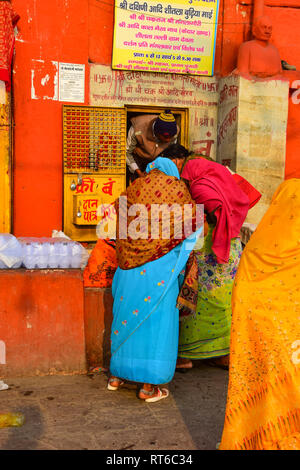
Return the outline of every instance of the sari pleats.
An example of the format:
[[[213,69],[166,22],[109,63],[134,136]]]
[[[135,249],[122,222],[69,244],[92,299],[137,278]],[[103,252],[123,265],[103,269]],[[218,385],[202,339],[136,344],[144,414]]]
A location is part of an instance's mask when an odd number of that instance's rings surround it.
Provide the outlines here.
[[[231,333],[229,383],[225,421],[220,449],[269,450],[300,450],[300,293],[299,276],[300,254],[300,180],[294,179],[283,182],[274,195],[270,207],[248,243],[242,255],[233,290],[232,305],[233,312]]]

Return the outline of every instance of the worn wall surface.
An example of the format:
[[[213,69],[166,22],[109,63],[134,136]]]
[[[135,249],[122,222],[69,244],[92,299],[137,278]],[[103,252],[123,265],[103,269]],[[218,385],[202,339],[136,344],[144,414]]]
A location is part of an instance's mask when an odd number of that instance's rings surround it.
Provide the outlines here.
[[[236,66],[237,55],[240,44],[244,41],[251,39],[251,30],[250,26],[252,19],[253,4],[254,0],[222,0],[220,5],[218,34],[216,56],[216,69],[222,76],[226,76],[232,72]],[[264,13],[268,15],[272,20],[273,24],[273,33],[271,41],[278,49],[280,54],[280,58],[296,66],[297,70],[300,70],[300,2],[297,0],[265,0],[265,8]],[[289,116],[287,129],[285,177],[288,178],[300,176],[300,160],[298,156],[300,153],[300,106],[293,103],[290,98],[289,107]]]
[[[189,138],[189,148],[196,152],[201,153],[216,159],[216,139],[218,104],[218,80],[214,77],[199,77],[182,75],[139,72],[114,71],[108,66],[92,65],[90,71],[90,104],[97,106],[122,107],[126,105],[157,106],[163,106],[173,108],[189,108],[189,124],[188,128]]]
[[[235,76],[230,76],[220,79],[219,86],[218,127],[217,139],[218,145],[217,161],[228,166],[234,171],[245,178],[263,194],[259,203],[249,211],[246,221],[257,225],[268,207],[274,192],[285,177],[286,149],[286,137],[288,117],[288,104],[289,82],[281,80],[254,81]]]
[[[20,270],[2,270],[0,278],[0,310],[1,314],[0,331],[0,377],[35,375],[57,373],[76,373],[86,371],[84,323],[84,296],[81,270]]]
[[[18,26],[13,78],[15,131],[13,209],[13,232],[18,235],[50,236],[52,229],[62,229],[63,192],[62,186],[62,102],[58,101],[56,87],[58,62],[84,64],[86,68],[85,104],[89,104],[90,65],[94,64],[110,66],[111,62],[113,29],[113,0],[53,0],[49,2],[42,0],[12,0],[14,8],[21,17]],[[221,0],[220,4],[215,61],[215,74],[228,75],[235,67],[238,48],[242,41],[249,38],[249,25],[252,8],[252,0]],[[281,57],[300,68],[300,31],[299,27],[300,11],[296,1],[290,0],[266,0],[267,4],[266,10],[274,21],[274,34],[273,41],[279,49]],[[287,155],[288,160],[292,154],[291,174],[299,164],[293,156],[300,151],[300,139],[294,139],[294,143]],[[201,126],[202,111],[195,109],[194,124]],[[299,106],[293,110],[293,119],[298,122]],[[200,131],[200,137],[197,136],[191,140],[202,141],[205,127]],[[298,133],[298,124],[291,132]]]
[[[286,164],[285,175],[286,179],[291,178],[300,178],[300,71],[290,71],[288,74],[290,81],[290,86],[288,102],[288,123],[287,127],[286,150]],[[295,89],[292,87],[294,86],[298,87]]]
[[[62,104],[55,95],[55,82],[57,78],[57,62],[85,64],[88,74],[89,40],[88,17],[89,13],[87,1],[77,0],[57,0],[49,2],[42,0],[13,0],[14,8],[21,17],[18,26],[19,33],[16,39],[16,53],[14,69],[14,103],[15,137],[13,211],[14,234],[26,236],[50,236],[52,229],[61,229],[63,200],[62,181]],[[86,105],[88,101],[88,89],[86,89]]]
[[[288,107],[288,96],[289,86],[288,82],[277,80],[257,82],[239,78],[239,91],[237,137],[236,160],[235,171],[245,178],[263,194],[259,203],[249,211],[246,222],[258,223],[266,211],[273,195],[280,183],[284,180],[285,172],[285,150]]]
[[[228,76],[220,79],[219,84],[218,118],[217,139],[217,161],[231,168],[234,172],[236,168],[237,132],[238,128],[238,111],[239,89],[239,78],[235,76]]]

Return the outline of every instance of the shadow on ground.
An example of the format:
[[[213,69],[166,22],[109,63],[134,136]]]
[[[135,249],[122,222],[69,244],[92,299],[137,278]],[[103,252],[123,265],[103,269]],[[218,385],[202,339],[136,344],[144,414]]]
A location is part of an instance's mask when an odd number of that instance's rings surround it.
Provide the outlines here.
[[[169,385],[170,397],[157,403],[147,404],[137,398],[137,387],[133,384],[127,384],[118,392],[111,392],[106,389],[107,377],[103,374],[75,376],[55,376],[22,378],[6,380],[11,389],[0,392],[1,411],[22,411],[27,419],[22,428],[10,428],[0,429],[0,449],[12,450],[57,449],[62,450],[83,449],[136,450],[140,449],[155,450],[214,450],[221,437],[225,410],[226,394],[228,373],[220,369],[208,367],[199,361],[194,368],[185,374],[175,373],[174,379]]]

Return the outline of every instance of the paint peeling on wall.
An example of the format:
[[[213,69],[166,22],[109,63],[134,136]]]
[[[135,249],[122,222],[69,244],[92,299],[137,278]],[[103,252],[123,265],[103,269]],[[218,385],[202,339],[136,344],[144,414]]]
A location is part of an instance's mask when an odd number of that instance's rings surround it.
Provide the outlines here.
[[[42,77],[41,84],[44,86],[49,82],[50,78],[49,74],[47,74],[43,79]]]
[[[29,9],[27,9],[28,23],[29,25],[31,23],[33,18],[32,17],[30,13]]]
[[[46,61],[38,59],[36,60],[32,60],[33,67],[31,70],[31,99],[58,100],[58,62],[52,61]]]

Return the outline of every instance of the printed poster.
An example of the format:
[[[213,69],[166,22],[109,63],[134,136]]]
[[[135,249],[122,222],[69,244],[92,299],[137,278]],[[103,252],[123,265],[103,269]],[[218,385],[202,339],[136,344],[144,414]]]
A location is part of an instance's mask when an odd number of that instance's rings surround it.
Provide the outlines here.
[[[59,101],[68,102],[80,103],[84,103],[85,99],[85,65],[81,64],[63,63],[59,63]]]

